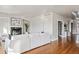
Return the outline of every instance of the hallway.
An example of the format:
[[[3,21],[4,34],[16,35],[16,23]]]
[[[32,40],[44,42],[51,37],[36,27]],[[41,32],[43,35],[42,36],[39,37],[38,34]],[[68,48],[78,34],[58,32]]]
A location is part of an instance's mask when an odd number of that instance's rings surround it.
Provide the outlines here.
[[[69,42],[67,42],[69,41],[65,42],[65,39],[63,39],[62,43],[59,41],[55,41],[43,46],[37,48],[27,52],[22,53],[25,54],[78,54],[79,52],[79,47],[76,46],[79,45],[79,44],[76,44],[75,43],[73,40]],[[69,40],[70,40],[69,36],[68,39]],[[57,42],[58,42],[58,43],[57,44]]]

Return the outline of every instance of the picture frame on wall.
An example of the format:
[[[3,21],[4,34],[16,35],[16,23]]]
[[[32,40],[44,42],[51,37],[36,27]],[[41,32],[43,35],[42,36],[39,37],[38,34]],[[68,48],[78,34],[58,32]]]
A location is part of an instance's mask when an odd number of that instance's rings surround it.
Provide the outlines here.
[[[20,26],[21,24],[21,19],[20,18],[16,18],[12,17],[11,20],[11,26]]]

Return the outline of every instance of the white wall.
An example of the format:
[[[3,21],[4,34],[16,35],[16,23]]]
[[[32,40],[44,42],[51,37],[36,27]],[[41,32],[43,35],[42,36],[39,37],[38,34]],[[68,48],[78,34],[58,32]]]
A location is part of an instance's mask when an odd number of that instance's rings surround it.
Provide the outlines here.
[[[42,32],[43,30],[43,23],[42,25],[43,22],[39,16],[32,18],[31,22],[32,28],[31,32]]]
[[[52,23],[53,27],[53,37],[52,41],[58,39],[58,23],[57,14],[53,13],[52,17],[53,15],[52,21],[53,19],[53,25]]]
[[[51,40],[55,40],[58,39],[58,21],[62,21],[62,37],[66,36],[65,35],[64,28],[64,22],[65,24],[64,20],[65,18],[64,17],[59,15],[55,13],[53,13],[52,17],[53,15],[52,21],[53,19],[53,39]]]
[[[7,33],[9,34],[10,32],[10,18],[8,17],[0,17],[0,34]]]
[[[44,29],[44,32],[49,32],[51,35],[52,29],[52,24],[51,15],[44,15],[43,20],[41,17],[41,15],[33,18],[32,17],[31,23],[32,21],[32,32],[42,32]]]
[[[65,37],[67,36],[65,31],[64,31],[64,23],[68,23],[68,20],[71,20],[70,18],[66,18],[66,17],[61,16],[61,15],[57,14],[58,13],[50,12],[50,13],[46,13],[46,14],[44,14],[37,16],[31,19],[32,22],[32,32],[42,32],[44,28],[44,32],[46,32],[49,33],[51,36],[52,37],[52,41],[58,39],[58,21],[62,21],[62,37]],[[69,27],[69,35],[70,35],[70,27]],[[43,26],[43,23],[44,23],[44,26]],[[72,26],[70,25],[70,26]]]
[[[51,14],[43,14],[38,16],[37,16],[31,19],[31,26],[32,24],[31,30],[32,28],[31,32],[36,33],[40,33],[44,31],[44,32],[49,34],[51,38],[53,36],[52,31],[53,27],[52,29],[52,18]]]
[[[69,21],[69,24],[68,27],[69,25],[68,30],[70,31],[68,31],[68,36],[70,36],[71,28],[71,24],[72,20],[71,22],[72,19],[68,18],[62,16],[57,14],[58,13],[53,13],[53,40],[58,39],[58,21],[62,21],[62,37],[66,37],[67,36],[66,32],[67,34],[67,32],[64,31],[64,26],[65,22],[67,25]]]

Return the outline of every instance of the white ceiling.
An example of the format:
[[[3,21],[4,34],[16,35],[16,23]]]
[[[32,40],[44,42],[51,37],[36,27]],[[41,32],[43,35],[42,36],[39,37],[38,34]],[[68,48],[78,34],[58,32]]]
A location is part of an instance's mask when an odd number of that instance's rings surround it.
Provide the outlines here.
[[[0,16],[18,16],[31,17],[37,16],[45,12],[52,11],[64,16],[69,17],[71,16],[71,12],[74,11],[78,11],[79,10],[79,6],[77,5],[0,5]]]

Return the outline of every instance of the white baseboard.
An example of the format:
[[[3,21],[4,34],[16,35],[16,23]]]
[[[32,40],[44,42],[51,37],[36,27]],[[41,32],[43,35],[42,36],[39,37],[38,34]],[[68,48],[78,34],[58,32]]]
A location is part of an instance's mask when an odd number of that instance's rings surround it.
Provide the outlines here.
[[[50,41],[55,41],[59,39],[57,38],[53,39]],[[61,36],[62,38],[66,38],[68,36]]]
[[[57,38],[53,39],[50,41],[55,41],[59,39]]]

